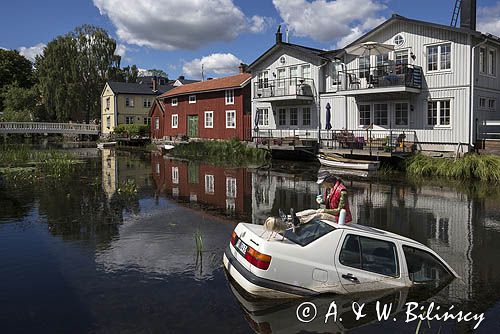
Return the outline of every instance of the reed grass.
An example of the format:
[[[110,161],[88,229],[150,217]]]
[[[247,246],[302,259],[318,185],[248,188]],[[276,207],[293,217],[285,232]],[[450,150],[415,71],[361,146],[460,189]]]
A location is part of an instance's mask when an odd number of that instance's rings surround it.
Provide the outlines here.
[[[436,158],[428,157],[420,154],[408,159],[406,166],[406,172],[408,176],[418,177],[429,176],[461,180],[472,179],[495,183],[500,183],[500,157],[491,155],[466,154],[463,158],[458,159],[440,158]]]
[[[238,140],[233,139],[226,141],[209,141],[191,142],[188,144],[178,145],[169,152],[174,156],[196,160],[200,160],[211,163],[216,164],[236,166],[242,166],[250,164],[255,164],[262,165],[268,162],[270,158],[270,154],[265,150],[253,148]]]

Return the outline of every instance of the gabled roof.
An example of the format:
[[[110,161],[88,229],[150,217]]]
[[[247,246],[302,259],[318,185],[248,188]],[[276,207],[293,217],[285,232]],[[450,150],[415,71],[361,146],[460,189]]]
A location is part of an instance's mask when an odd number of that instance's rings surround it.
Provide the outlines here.
[[[177,81],[184,85],[187,84],[189,84],[199,82],[199,80],[185,79],[176,79],[178,80],[174,80],[174,82]]]
[[[407,18],[403,16],[397,14],[393,14],[391,18],[382,23],[343,48],[345,49],[351,46],[355,45],[359,43],[377,31],[387,26],[395,21],[401,21],[419,25],[421,25],[449,31],[461,33],[468,34],[493,40],[500,43],[500,38],[489,34],[484,34],[478,31],[471,30],[466,28],[457,27],[453,27],[441,24],[424,21],[413,19]]]
[[[107,83],[115,94],[125,94],[148,95],[159,95],[164,93],[174,88],[173,84],[161,85],[157,86],[158,91],[153,93],[152,87],[150,83],[138,83],[116,82],[111,81]]]
[[[247,73],[243,73],[237,75],[226,77],[188,84],[181,86],[176,87],[173,89],[160,96],[160,98],[170,97],[203,92],[212,91],[222,90],[234,88],[241,88],[245,86],[249,81],[251,79],[251,75]]]
[[[270,48],[248,66],[248,70],[250,70],[272,53],[280,49],[295,51],[309,56],[315,58],[322,58],[322,54],[326,51],[322,50],[291,43],[281,42],[282,43],[277,43]]]

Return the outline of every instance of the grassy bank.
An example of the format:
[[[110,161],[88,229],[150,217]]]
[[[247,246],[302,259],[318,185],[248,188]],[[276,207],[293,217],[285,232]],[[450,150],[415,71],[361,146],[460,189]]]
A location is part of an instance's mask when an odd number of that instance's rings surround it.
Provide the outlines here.
[[[170,155],[177,157],[197,160],[220,165],[241,166],[251,164],[262,165],[268,162],[271,157],[267,151],[250,147],[238,140],[230,140],[228,141],[209,141],[191,142],[188,144],[178,145],[170,151]]]
[[[421,177],[425,176],[436,177],[442,177],[450,179],[459,179],[457,180],[474,179],[496,183],[500,183],[500,156],[468,154],[463,157],[458,159],[438,158],[428,157],[420,154],[408,159],[406,166],[406,172],[409,177]]]
[[[35,150],[25,146],[8,146],[0,148],[0,173],[11,179],[35,179],[45,177],[59,178],[70,175],[82,161],[78,160],[73,154],[52,150]]]

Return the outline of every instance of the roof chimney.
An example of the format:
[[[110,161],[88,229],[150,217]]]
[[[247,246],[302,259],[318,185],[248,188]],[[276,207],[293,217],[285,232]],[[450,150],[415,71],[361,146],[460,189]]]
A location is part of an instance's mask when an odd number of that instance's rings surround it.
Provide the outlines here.
[[[178,80],[185,80],[185,76],[180,76],[179,75]]]
[[[460,27],[476,31],[476,9],[477,5],[476,4],[477,0],[462,0],[460,10]]]
[[[247,69],[248,65],[243,63],[240,63],[239,68],[238,66],[239,70],[239,73],[245,73]]]
[[[152,91],[156,93],[158,91],[157,86],[157,77],[155,76],[153,76],[151,80],[152,80]]]
[[[281,26],[280,24],[276,33],[276,44],[281,44],[282,42],[282,35],[281,30]]]

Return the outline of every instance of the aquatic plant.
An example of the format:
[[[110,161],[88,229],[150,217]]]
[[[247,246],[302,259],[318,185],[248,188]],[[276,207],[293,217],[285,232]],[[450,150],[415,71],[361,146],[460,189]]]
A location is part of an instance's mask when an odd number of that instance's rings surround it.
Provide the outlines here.
[[[406,166],[406,173],[410,176],[432,176],[443,177],[453,179],[476,179],[489,182],[500,183],[500,157],[489,155],[468,154],[459,159],[439,158],[430,157],[420,154],[408,159]]]
[[[221,141],[209,141],[191,142],[188,144],[178,145],[169,152],[174,156],[196,160],[202,160],[206,162],[222,165],[237,166],[241,166],[249,164],[256,164],[261,165],[266,163],[270,158],[269,152],[251,147],[236,139]]]

